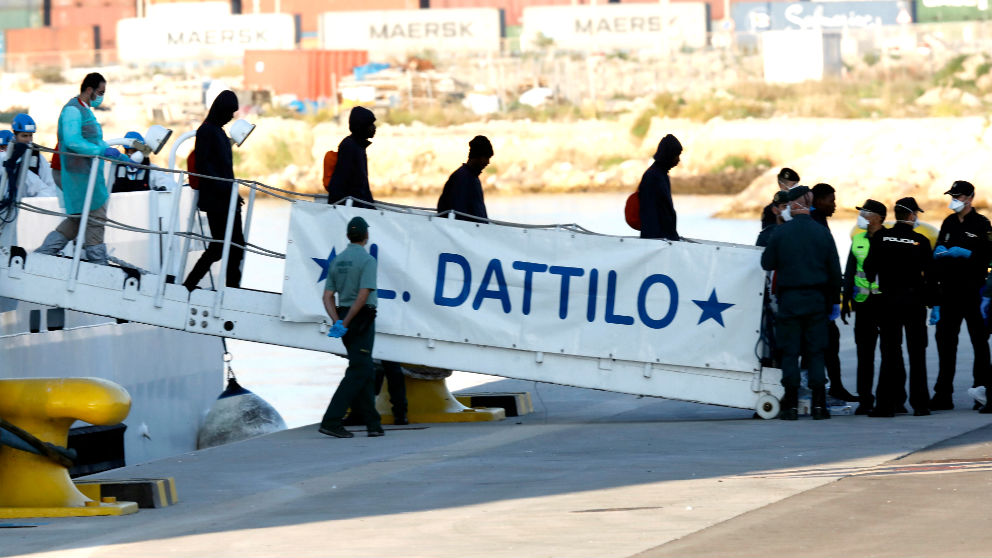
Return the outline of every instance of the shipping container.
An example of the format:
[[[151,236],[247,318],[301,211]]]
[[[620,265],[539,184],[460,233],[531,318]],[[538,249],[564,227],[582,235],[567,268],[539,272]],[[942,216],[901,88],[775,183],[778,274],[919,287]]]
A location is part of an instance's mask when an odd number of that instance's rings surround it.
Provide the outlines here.
[[[301,15],[301,31],[305,34],[318,32],[318,15],[328,12],[367,10],[387,10],[420,9],[420,0],[363,0],[359,2],[352,0],[241,0],[242,14],[255,13],[256,8],[261,13],[273,13],[277,11],[281,13],[297,14]]]
[[[30,0],[15,3],[0,3],[0,30],[28,28],[36,28],[44,25],[44,11],[43,6],[40,0]]]
[[[369,51],[373,57],[382,56],[402,56],[431,50],[443,53],[474,52],[500,52],[503,33],[502,12],[491,8],[466,8],[460,9],[400,10],[333,12],[322,14],[319,21],[319,32],[322,48],[330,50],[360,49]]]
[[[96,27],[91,25],[80,25],[60,28],[42,27],[43,28],[6,30],[6,55],[9,62],[16,63],[21,59],[33,66],[56,66],[90,64],[95,63],[97,32]]]
[[[270,91],[278,95],[295,95],[298,99],[308,101],[322,101],[336,96],[338,85],[342,78],[353,73],[354,68],[368,63],[368,51],[300,50],[271,50],[269,51],[246,51],[244,59],[244,86],[249,89]]]
[[[705,1],[709,7],[709,17],[711,22],[719,21],[723,19],[726,12],[726,8],[731,4],[730,0],[705,0]],[[621,0],[621,3],[625,4],[636,3],[659,3],[658,0]],[[671,2],[698,1],[700,0],[669,0]]]
[[[236,60],[240,63],[246,51],[293,49],[296,42],[296,28],[293,16],[286,14],[253,14],[221,16],[204,19],[176,20],[154,20],[147,18],[129,18],[120,20],[117,25],[118,57],[124,62],[146,63],[194,60]]]
[[[922,23],[964,21],[980,21],[992,19],[992,10],[990,10],[989,0],[916,0],[916,21]]]
[[[856,1],[810,1],[788,2],[740,2],[732,5],[731,12],[736,32],[755,33],[770,30],[801,29],[823,29],[827,30],[848,29],[860,29],[891,25],[907,25],[913,22],[913,7],[908,0],[860,0]]]
[[[209,1],[193,2],[186,1],[184,2],[162,3],[146,5],[144,17],[155,19],[166,19],[170,20],[181,19],[189,19],[209,17],[228,16],[232,14],[230,2]]]
[[[136,17],[136,2],[132,0],[51,0],[50,26],[57,28],[79,25],[97,25],[100,29],[100,42],[99,47],[104,50],[112,51],[117,48],[116,37],[116,25],[120,19]]]
[[[593,4],[590,0],[429,0],[429,8],[478,8],[485,7],[502,9],[505,15],[505,23],[509,26],[521,26],[524,8],[531,6],[558,6],[589,5]],[[608,3],[604,0],[594,3],[599,4]]]

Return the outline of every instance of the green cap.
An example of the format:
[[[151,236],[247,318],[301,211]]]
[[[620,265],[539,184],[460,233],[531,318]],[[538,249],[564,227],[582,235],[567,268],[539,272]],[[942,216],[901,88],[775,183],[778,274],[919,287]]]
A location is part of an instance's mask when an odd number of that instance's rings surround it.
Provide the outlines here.
[[[361,217],[355,217],[349,221],[347,228],[347,232],[350,234],[354,232],[359,233],[367,233],[369,227],[367,222]]]

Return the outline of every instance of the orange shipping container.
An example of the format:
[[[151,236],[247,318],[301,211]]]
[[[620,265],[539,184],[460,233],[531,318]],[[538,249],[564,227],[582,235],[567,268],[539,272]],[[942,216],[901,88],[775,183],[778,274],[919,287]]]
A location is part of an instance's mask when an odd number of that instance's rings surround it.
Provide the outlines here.
[[[363,0],[359,2],[352,0],[278,0],[281,13],[300,14],[301,18],[301,33],[316,33],[318,29],[318,17],[321,13],[340,11],[375,10],[419,9],[421,0]],[[275,10],[276,0],[259,0],[259,13],[271,13]],[[253,12],[254,0],[242,0],[242,13],[248,14]]]
[[[96,31],[93,25],[79,25],[59,28],[48,27],[6,30],[6,51],[8,58],[14,59],[19,55],[32,64],[43,65],[60,65],[67,61],[71,64],[91,64],[95,61],[96,45]]]
[[[132,0],[51,0],[51,26],[56,28],[69,26],[82,25],[98,26],[100,30],[100,48],[104,50],[116,50],[116,27],[118,20],[125,18],[131,18],[136,16],[136,2]]]
[[[294,50],[271,50],[269,51],[246,51],[244,59],[244,84],[246,88],[269,90],[278,95],[291,94],[302,100],[316,101],[330,98],[337,93],[337,85],[342,78],[352,73],[354,68],[368,63],[368,51]]]

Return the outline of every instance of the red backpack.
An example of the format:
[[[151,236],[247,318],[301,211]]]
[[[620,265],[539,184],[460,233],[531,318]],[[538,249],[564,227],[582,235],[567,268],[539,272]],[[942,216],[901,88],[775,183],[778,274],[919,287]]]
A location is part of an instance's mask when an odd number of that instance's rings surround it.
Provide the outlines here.
[[[329,191],[330,180],[335,169],[338,155],[336,151],[329,151],[324,155],[323,166],[323,184],[325,191]]]
[[[194,173],[198,172],[196,168],[195,157],[195,151],[191,151],[187,158],[187,172]],[[199,190],[200,184],[199,182],[200,178],[196,176],[191,175],[187,175],[188,181],[191,188],[195,190]]]
[[[640,231],[641,227],[639,193],[635,190],[627,199],[625,207],[625,219],[628,225],[635,230]]]

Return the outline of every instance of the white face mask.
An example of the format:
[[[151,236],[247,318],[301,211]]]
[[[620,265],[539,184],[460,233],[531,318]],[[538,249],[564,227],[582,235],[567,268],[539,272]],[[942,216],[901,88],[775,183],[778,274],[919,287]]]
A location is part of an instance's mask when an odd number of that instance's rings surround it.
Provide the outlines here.
[[[787,205],[781,212],[780,215],[784,221],[789,221],[792,219],[791,210],[791,205]]]
[[[957,213],[961,211],[966,207],[966,203],[960,200],[956,199],[952,199],[949,205],[949,209]]]
[[[859,229],[866,230],[869,225],[869,220],[862,215],[858,215],[857,220],[857,226]]]

